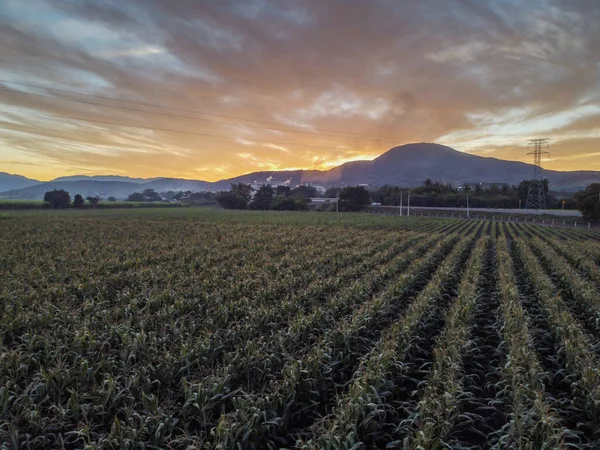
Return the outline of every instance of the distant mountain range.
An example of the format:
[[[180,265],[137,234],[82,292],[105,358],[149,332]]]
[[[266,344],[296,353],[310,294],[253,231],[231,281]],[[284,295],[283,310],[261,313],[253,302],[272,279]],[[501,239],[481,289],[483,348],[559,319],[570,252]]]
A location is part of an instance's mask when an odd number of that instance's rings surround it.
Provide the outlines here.
[[[18,190],[24,188],[30,187],[40,183],[39,181],[27,178],[20,175],[16,175],[10,174],[4,172],[0,172],[0,192],[4,191],[13,190]]]
[[[170,178],[157,178],[147,179],[116,176],[75,176],[63,177],[47,182],[41,182],[16,175],[0,173],[0,197],[18,199],[41,199],[46,191],[54,189],[64,189],[72,194],[79,193],[84,196],[102,194],[106,197],[112,196],[122,200],[132,193],[152,188],[158,192],[184,190],[199,191],[228,189],[231,183],[241,182],[254,184],[281,183],[288,181],[293,186],[303,183],[311,183],[326,186],[342,186],[364,184],[379,186],[387,184],[408,187],[419,186],[427,178],[456,185],[467,183],[497,183],[517,184],[522,180],[531,178],[533,166],[525,163],[478,156],[460,152],[443,145],[428,143],[416,143],[393,148],[372,161],[358,161],[346,163],[326,171],[308,170],[256,172],[215,182]],[[600,183],[600,171],[574,171],[568,172],[545,170],[552,191],[572,192],[580,190],[594,182]]]
[[[110,175],[102,176],[94,176],[76,175],[74,176],[70,176],[60,177],[53,180],[53,182],[72,181],[116,181],[125,182],[140,183],[144,183],[161,179],[162,178],[143,179],[145,178],[134,178],[123,176]]]
[[[0,198],[21,199],[42,199],[46,191],[57,189],[63,189],[74,195],[78,193],[84,197],[102,194],[104,198],[113,197],[117,199],[126,199],[132,192],[140,192],[146,189],[153,189],[158,192],[172,191],[205,191],[211,189],[211,184],[203,181],[170,178],[140,179],[116,176],[96,176],[92,177],[82,176],[63,177],[47,182],[43,182],[32,180],[23,187],[10,189],[0,193]],[[0,190],[5,190],[4,183],[0,178]]]

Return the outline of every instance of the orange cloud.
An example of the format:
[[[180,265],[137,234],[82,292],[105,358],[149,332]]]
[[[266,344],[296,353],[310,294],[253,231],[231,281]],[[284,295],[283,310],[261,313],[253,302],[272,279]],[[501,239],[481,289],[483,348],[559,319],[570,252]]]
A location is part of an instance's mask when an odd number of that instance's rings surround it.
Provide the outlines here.
[[[558,170],[595,169],[600,135],[600,41],[596,38],[600,12],[594,1],[568,2],[541,0],[505,3],[500,12],[496,2],[463,0],[378,3],[340,0],[293,3],[251,0],[151,2],[145,0],[92,2],[55,2],[40,0],[37,12],[11,0],[0,5],[0,33],[5,61],[0,74],[0,152],[3,170],[45,179],[73,173],[199,178],[212,181],[253,171],[291,168],[326,169],[347,161],[371,159],[391,147],[409,142],[438,141],[462,150],[500,158],[529,161],[525,148],[529,137],[551,137],[552,153],[545,166]],[[11,82],[56,88],[63,92],[18,85]]]

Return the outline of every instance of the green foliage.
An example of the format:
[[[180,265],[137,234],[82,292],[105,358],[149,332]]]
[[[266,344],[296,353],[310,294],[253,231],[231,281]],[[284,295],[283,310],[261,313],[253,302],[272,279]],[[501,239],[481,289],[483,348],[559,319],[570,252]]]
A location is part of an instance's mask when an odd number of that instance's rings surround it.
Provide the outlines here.
[[[330,187],[332,188],[327,188],[325,192],[324,197],[329,198],[335,198],[339,197],[339,195],[342,189],[337,187]]]
[[[290,196],[298,198],[311,198],[318,197],[317,189],[311,186],[301,185],[291,190],[289,194]]]
[[[339,195],[339,209],[342,211],[358,211],[371,203],[369,192],[363,186],[357,186],[355,187],[347,187],[342,189]]]
[[[230,191],[223,191],[218,193],[216,199],[218,204],[225,209],[247,209],[252,197],[253,190],[251,186],[243,183],[239,183],[235,184],[231,184],[231,188]]]
[[[412,206],[435,207],[465,207],[467,202],[467,195],[469,195],[469,206],[476,208],[513,208],[524,207],[530,183],[530,180],[524,180],[517,186],[490,184],[492,185],[471,184],[467,183],[460,187],[455,187],[450,184],[443,183],[427,179],[422,186],[410,189]],[[396,186],[385,185],[370,193],[372,201],[387,206],[399,206],[401,191],[404,191],[404,205],[407,201],[408,189],[402,189]],[[548,192],[548,181],[544,179],[544,186],[548,208],[561,208],[562,202]],[[569,202],[566,208],[573,208],[573,203]]]
[[[183,204],[187,205],[210,206],[217,206],[217,194],[210,192],[191,192],[189,191],[180,196],[176,199]]]
[[[128,197],[127,201],[132,202],[155,202],[162,201],[162,197],[153,189],[146,189],[142,192],[133,193]]]
[[[527,198],[528,194],[532,181],[530,180],[524,180],[519,184],[517,188],[518,198],[524,202]],[[547,195],[549,191],[549,183],[547,179],[543,179],[542,182],[543,189],[545,194]]]
[[[270,185],[262,185],[256,192],[250,204],[250,209],[259,210],[266,210],[270,209],[273,199],[275,191]]]
[[[270,205],[270,209],[280,211],[302,211],[307,209],[309,201],[308,199],[300,198],[295,198],[278,195],[274,197]]]
[[[280,186],[276,189],[269,185],[263,185],[252,195],[252,190],[251,186],[240,183],[232,186],[231,190],[218,193],[216,199],[219,205],[225,209],[243,209],[262,210],[295,211],[306,210],[310,200],[301,196],[307,193],[311,193],[314,188],[307,188],[303,186],[299,188],[292,190],[287,186]]]
[[[584,220],[595,223],[600,221],[600,183],[595,183],[586,187],[586,189],[575,194],[575,198],[579,205],[579,209],[582,214]]]
[[[98,195],[94,196],[90,196],[86,197],[87,202],[94,208],[100,203],[102,196],[103,195]]]
[[[40,200],[18,200],[0,199],[0,210],[25,210],[46,209],[51,206],[49,204]]]
[[[290,195],[291,191],[291,190],[290,186],[282,185],[278,185],[275,190],[275,195],[278,196],[282,196],[287,197]]]
[[[76,194],[74,197],[73,202],[73,207],[78,208],[83,208],[85,203],[85,201],[81,195],[80,194]]]
[[[56,190],[46,192],[43,200],[53,209],[63,209],[69,207],[71,201],[69,193],[63,190],[58,190],[54,189]]]

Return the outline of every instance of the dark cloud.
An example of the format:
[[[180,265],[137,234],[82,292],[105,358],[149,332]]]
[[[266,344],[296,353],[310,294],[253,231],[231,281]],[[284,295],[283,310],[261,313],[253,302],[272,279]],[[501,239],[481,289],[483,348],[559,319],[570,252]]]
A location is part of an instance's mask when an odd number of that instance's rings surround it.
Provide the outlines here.
[[[130,170],[133,175],[152,176],[164,174],[218,178],[267,167],[321,167],[356,157],[373,157],[395,144],[417,141],[440,141],[463,149],[505,158],[524,159],[524,155],[497,143],[527,140],[533,131],[556,131],[557,146],[573,145],[572,157],[559,160],[563,168],[591,167],[579,154],[593,154],[586,146],[597,146],[600,82],[600,35],[595,31],[600,18],[600,4],[595,0],[564,2],[557,0],[462,0],[436,1],[349,0],[286,2],[261,0],[179,1],[145,0],[117,1],[35,0],[41,13],[19,6],[18,0],[8,0],[0,9],[0,35],[7,64],[0,69],[0,78],[228,116],[378,136],[382,139],[342,135],[326,136],[321,133],[283,133],[246,127],[243,121],[190,114],[199,119],[168,117],[0,92],[3,107],[24,108],[31,112],[111,121],[133,125],[225,135],[238,140],[213,138],[102,125],[33,115],[1,112],[0,157],[27,162],[36,157],[49,159],[48,177],[69,166],[86,167],[91,171]],[[287,142],[284,151],[256,141]],[[570,113],[586,104],[583,117]],[[199,120],[208,117],[228,123],[220,124]],[[64,94],[32,90],[67,98],[78,98]],[[530,131],[524,130],[522,123],[531,124]]]

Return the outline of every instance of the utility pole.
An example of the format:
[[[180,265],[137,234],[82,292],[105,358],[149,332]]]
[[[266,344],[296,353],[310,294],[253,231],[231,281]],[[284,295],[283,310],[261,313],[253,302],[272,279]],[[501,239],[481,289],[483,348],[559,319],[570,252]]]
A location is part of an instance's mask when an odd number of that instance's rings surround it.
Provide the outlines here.
[[[467,218],[470,218],[469,205],[469,195],[467,192],[467,210],[466,212]]]
[[[407,212],[407,216],[410,216],[410,190],[408,193],[408,199]]]
[[[399,209],[399,213],[401,217],[403,214],[402,208],[403,196],[403,191],[400,191],[400,196]]]
[[[534,165],[533,176],[530,182],[528,190],[528,194],[526,202],[526,209],[545,209],[546,205],[543,178],[543,173],[541,163],[542,155],[549,155],[549,152],[541,150],[549,147],[549,139],[545,138],[541,139],[534,139],[529,141],[528,147],[532,147],[533,151],[527,153],[534,156]]]

